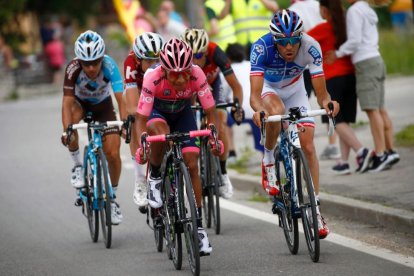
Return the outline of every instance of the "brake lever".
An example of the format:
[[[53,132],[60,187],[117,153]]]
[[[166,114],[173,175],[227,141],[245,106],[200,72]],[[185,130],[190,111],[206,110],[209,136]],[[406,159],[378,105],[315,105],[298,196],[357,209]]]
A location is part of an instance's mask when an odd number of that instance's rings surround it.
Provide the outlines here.
[[[265,143],[266,136],[265,129],[265,122],[266,124],[265,120],[264,115],[265,117],[265,112],[263,111],[261,111],[260,114],[261,127],[260,128],[261,137],[260,141],[260,145],[264,145]]]

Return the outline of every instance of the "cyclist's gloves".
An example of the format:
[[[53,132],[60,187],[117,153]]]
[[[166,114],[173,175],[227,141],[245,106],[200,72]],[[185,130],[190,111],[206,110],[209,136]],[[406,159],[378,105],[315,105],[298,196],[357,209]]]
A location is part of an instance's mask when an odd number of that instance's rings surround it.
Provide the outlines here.
[[[135,159],[138,164],[145,164],[147,162],[148,156],[148,149],[145,155],[144,157],[144,150],[140,147],[139,147],[136,152],[135,155]]]
[[[245,113],[242,107],[238,108],[233,107],[231,110],[231,115],[233,119],[236,123],[238,125],[239,125],[244,121],[245,117]]]
[[[219,149],[217,149],[216,144],[214,139],[210,139],[210,141],[209,141],[211,146],[212,152],[214,155],[218,156],[223,154],[224,152],[224,145],[222,141],[220,140],[218,140],[218,142],[219,146],[218,144]]]

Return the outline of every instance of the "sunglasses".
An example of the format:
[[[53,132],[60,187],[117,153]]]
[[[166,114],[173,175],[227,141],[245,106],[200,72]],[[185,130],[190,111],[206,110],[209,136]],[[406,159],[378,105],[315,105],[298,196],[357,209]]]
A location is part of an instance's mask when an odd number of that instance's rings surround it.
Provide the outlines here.
[[[190,78],[192,72],[191,69],[190,69],[183,71],[179,72],[173,71],[167,71],[167,77],[170,79],[175,80],[179,78],[179,76],[182,76],[186,80]]]
[[[159,59],[159,56],[160,52],[155,52],[149,51],[145,53],[143,53],[143,58],[146,59],[153,59],[151,60]]]
[[[90,61],[86,61],[80,60],[81,65],[85,67],[94,66],[95,66],[99,65],[102,61],[104,59],[100,58],[95,60]]]
[[[193,57],[196,59],[201,59],[204,55],[204,53],[195,53],[197,54],[193,54]]]
[[[286,44],[291,44],[292,46],[297,44],[301,42],[302,37],[301,35],[299,36],[295,36],[287,38],[274,38],[275,43],[280,45],[284,47],[288,45]]]

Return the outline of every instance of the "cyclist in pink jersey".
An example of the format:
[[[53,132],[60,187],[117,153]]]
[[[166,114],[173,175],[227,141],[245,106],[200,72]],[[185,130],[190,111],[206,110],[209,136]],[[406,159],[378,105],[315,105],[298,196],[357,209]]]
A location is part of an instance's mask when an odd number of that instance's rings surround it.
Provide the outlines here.
[[[140,97],[137,108],[136,121],[137,138],[145,131],[150,135],[157,135],[175,132],[186,132],[198,129],[191,107],[192,98],[196,95],[206,114],[209,122],[216,124],[216,114],[215,103],[204,73],[201,68],[192,64],[192,50],[186,43],[174,37],[166,43],[160,54],[161,64],[147,70],[145,74]],[[185,163],[188,167],[193,186],[199,216],[197,220],[200,243],[200,253],[210,253],[212,249],[205,231],[202,226],[201,200],[202,196],[201,182],[198,171],[198,162],[199,148],[196,144],[196,140],[193,138],[184,142],[183,147],[183,155]],[[158,208],[162,206],[162,202],[160,194],[161,178],[160,168],[165,149],[164,143],[151,143],[150,174],[148,178],[148,202],[152,208]],[[142,149],[139,148],[136,155],[137,162],[144,163]],[[214,148],[213,153],[219,155],[218,151]]]

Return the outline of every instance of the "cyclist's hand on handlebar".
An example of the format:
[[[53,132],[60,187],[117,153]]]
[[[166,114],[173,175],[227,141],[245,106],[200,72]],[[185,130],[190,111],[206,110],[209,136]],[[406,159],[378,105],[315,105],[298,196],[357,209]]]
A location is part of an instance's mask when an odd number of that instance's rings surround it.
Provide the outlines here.
[[[146,159],[149,159],[144,157],[148,157],[148,153],[144,155],[144,150],[140,147],[139,147],[136,152],[135,155],[135,159],[138,164],[145,164],[148,160]]]
[[[260,111],[256,111],[253,115],[253,118],[252,118],[255,124],[260,128],[261,128],[261,117],[260,113],[263,112],[265,113],[264,118],[267,118],[268,117],[268,113],[267,112],[263,110],[258,110]]]
[[[210,143],[212,152],[215,156],[219,156],[223,154],[224,152],[224,145],[222,141],[220,140],[218,140],[218,149],[217,147],[214,139],[210,139]]]
[[[323,106],[324,108],[327,112],[328,116],[332,117],[333,119],[337,115],[340,109],[339,103],[336,101],[327,101],[326,103],[325,101]]]
[[[61,138],[61,142],[65,147],[68,146],[68,139],[69,141],[68,137],[69,138],[66,131],[62,133]]]

